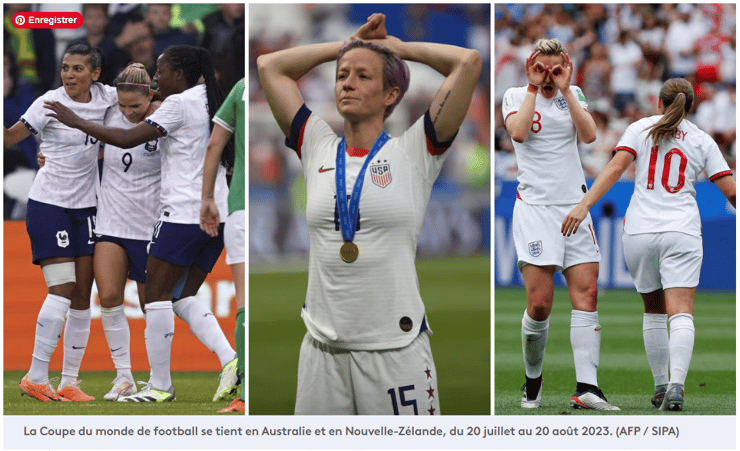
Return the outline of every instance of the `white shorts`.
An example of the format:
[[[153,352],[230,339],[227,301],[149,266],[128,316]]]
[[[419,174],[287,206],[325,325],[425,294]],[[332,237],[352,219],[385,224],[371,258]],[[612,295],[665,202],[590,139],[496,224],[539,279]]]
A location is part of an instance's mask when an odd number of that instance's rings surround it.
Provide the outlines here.
[[[513,235],[518,258],[518,265],[519,269],[528,264],[539,266],[556,266],[559,271],[581,263],[600,262],[601,255],[595,234],[590,213],[586,217],[579,226],[578,231],[569,237],[563,236],[561,232],[562,223],[567,215],[577,205],[530,205],[517,198],[513,212]]]
[[[224,243],[227,255],[225,261],[227,265],[237,264],[245,262],[245,210],[238,210],[229,215],[225,221],[224,236]]]
[[[335,348],[320,342],[307,333],[301,346],[298,370],[298,382],[295,415],[439,415],[439,396],[437,388],[437,376],[431,352],[428,333],[422,331],[412,343],[403,348],[375,351],[354,351]]]
[[[693,288],[698,285],[703,257],[702,237],[678,232],[664,232],[629,235],[624,233],[622,237],[625,260],[637,291],[641,293],[649,293],[660,289],[675,288]]]

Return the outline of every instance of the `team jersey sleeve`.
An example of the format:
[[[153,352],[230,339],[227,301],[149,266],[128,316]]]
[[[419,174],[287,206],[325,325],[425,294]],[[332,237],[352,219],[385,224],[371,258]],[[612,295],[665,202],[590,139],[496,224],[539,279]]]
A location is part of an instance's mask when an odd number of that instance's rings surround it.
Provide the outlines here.
[[[24,114],[19,119],[29,130],[34,135],[38,135],[47,125],[52,118],[45,114],[50,111],[44,108],[44,102],[52,100],[51,91],[50,91],[36,99]]]
[[[244,88],[243,80],[234,86],[224,102],[214,116],[213,122],[221,126],[227,130],[233,133],[236,122],[236,118],[237,104],[243,96]]]
[[[306,167],[304,156],[310,157],[311,150],[316,149],[328,144],[337,137],[329,125],[323,120],[317,116],[304,104],[295,115],[291,125],[290,133],[285,142],[288,147],[294,150]]]
[[[504,122],[511,115],[517,112],[519,109],[523,100],[522,94],[520,88],[510,88],[505,92],[502,104],[502,113],[504,118]]]
[[[411,126],[399,139],[399,145],[402,150],[416,167],[421,171],[424,176],[428,181],[433,182],[438,175],[446,158],[447,152],[457,134],[445,142],[438,141],[428,109],[424,116]]]
[[[117,105],[118,101],[117,91],[115,87],[101,84],[102,92],[103,97],[105,102],[113,106]]]
[[[721,177],[728,175],[732,175],[732,172],[728,164],[715,141],[706,134],[706,148],[707,150],[705,156],[704,168],[707,175],[711,181],[714,181]]]
[[[626,129],[619,141],[617,145],[614,149],[614,153],[621,150],[631,153],[634,157],[636,159],[638,155],[638,137],[641,130],[641,126],[637,123],[633,123]]]
[[[183,117],[184,113],[182,101],[180,95],[171,95],[166,98],[155,112],[144,121],[154,127],[162,136],[166,136],[181,127],[183,123]]]
[[[576,86],[570,86],[570,88],[576,98],[581,106],[586,110],[588,110],[588,104],[585,96],[583,92],[580,87]]]

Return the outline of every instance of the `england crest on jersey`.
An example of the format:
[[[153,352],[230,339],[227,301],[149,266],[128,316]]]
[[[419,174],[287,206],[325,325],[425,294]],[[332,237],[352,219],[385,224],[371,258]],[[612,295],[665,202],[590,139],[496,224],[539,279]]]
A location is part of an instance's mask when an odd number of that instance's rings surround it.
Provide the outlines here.
[[[534,257],[537,257],[541,255],[543,249],[541,240],[540,240],[528,243],[528,247],[530,255]]]
[[[372,182],[379,187],[384,188],[392,181],[391,176],[390,169],[390,165],[385,162],[384,163],[372,165],[369,167],[371,175]]]
[[[563,97],[559,97],[554,99],[556,105],[558,109],[565,111],[567,111],[568,107],[566,99]]]

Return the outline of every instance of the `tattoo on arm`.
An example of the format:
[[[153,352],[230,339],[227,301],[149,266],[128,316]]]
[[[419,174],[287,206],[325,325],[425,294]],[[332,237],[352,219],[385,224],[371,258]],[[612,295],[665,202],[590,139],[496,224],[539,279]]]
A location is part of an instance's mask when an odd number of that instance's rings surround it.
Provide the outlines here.
[[[436,126],[436,122],[440,115],[443,107],[445,104],[449,96],[451,91],[448,91],[443,101],[440,103],[439,108],[432,122],[434,126],[435,124]]]

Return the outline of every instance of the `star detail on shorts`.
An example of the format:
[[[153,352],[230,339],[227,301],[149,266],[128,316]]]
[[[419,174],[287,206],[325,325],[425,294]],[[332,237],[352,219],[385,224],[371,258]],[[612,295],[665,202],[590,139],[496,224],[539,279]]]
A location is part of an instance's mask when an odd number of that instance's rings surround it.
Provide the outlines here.
[[[431,378],[432,378],[431,371],[427,366],[427,369],[423,371],[426,373],[428,379]]]
[[[434,398],[434,389],[430,386],[431,387],[427,390],[426,390],[429,396],[429,398]]]
[[[431,406],[428,410],[428,411],[430,415],[434,415],[434,413],[436,409],[435,409],[432,407]]]

